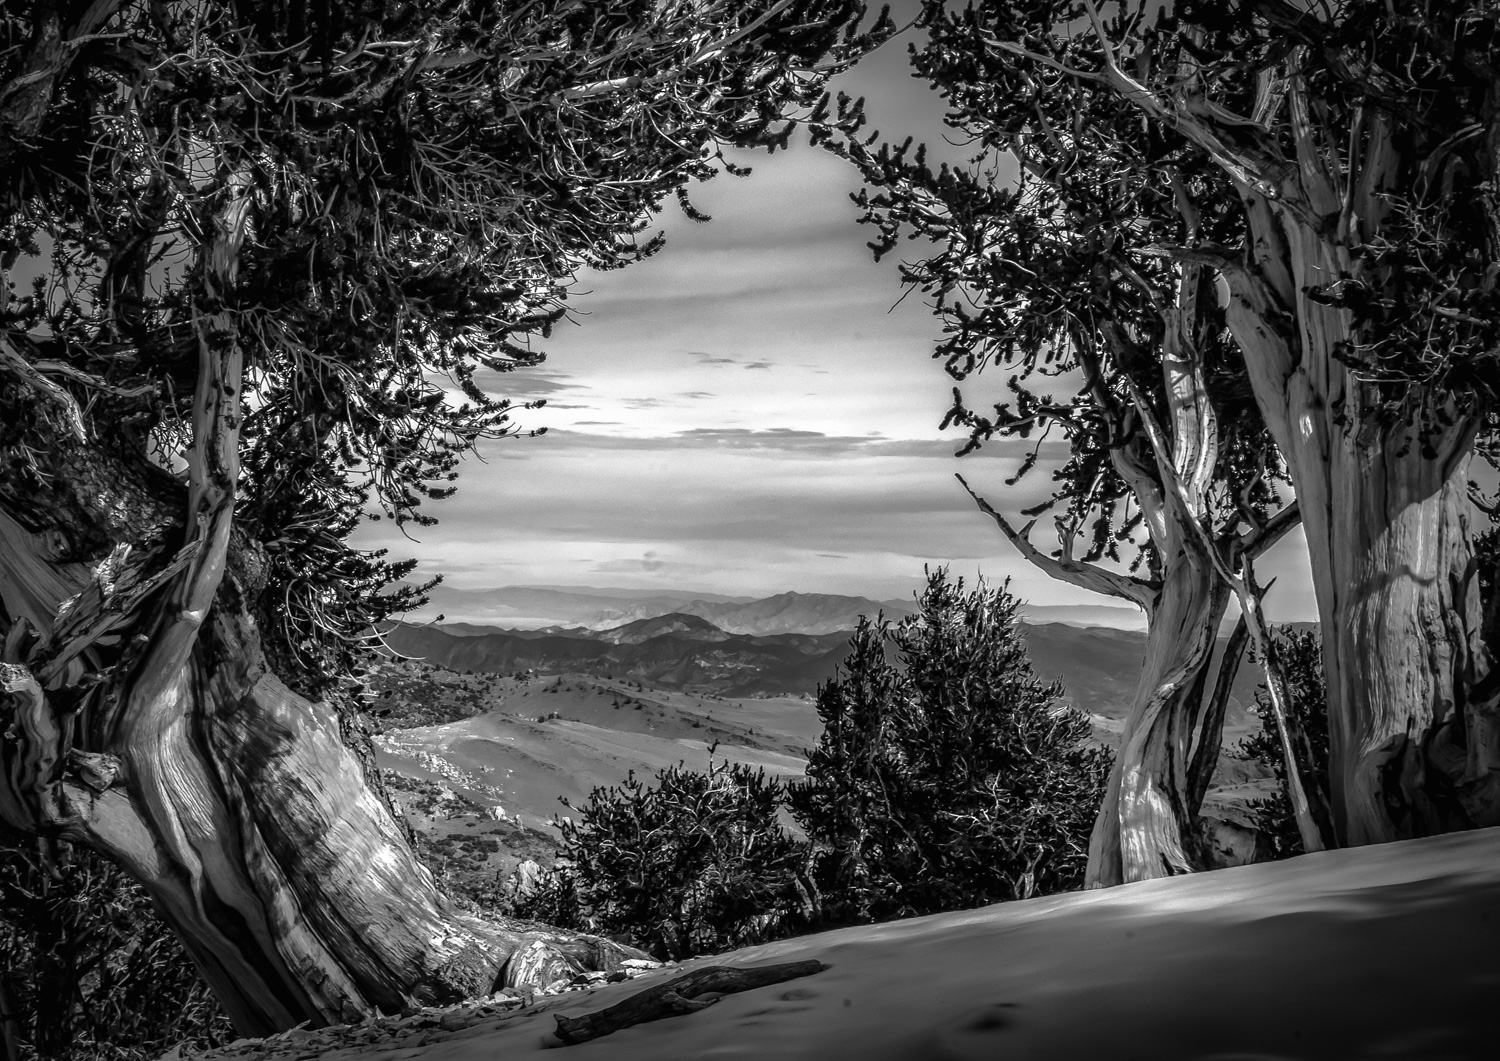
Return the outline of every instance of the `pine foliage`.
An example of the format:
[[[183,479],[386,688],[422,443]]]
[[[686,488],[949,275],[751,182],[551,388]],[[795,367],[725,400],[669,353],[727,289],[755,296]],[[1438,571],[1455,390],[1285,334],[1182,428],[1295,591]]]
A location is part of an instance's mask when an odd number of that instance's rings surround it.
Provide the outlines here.
[[[1061,685],[1043,683],[1032,670],[1016,615],[1018,602],[1005,587],[965,589],[940,571],[931,574],[916,615],[898,626],[866,621],[856,635],[842,675],[819,690],[818,709],[826,730],[808,765],[807,781],[791,790],[793,812],[817,845],[817,876],[828,916],[836,920],[869,921],[966,908],[1073,888],[1082,880],[1089,836],[1106,781],[1111,756],[1086,744],[1090,730],[1086,717],[1060,703]]]
[[[521,908],[520,913],[549,923],[616,935],[667,960],[717,952],[792,934],[806,905],[796,879],[803,859],[801,848],[777,820],[784,787],[761,769],[720,761],[703,773],[676,766],[660,771],[650,787],[632,772],[621,786],[595,788],[578,821],[562,819],[563,845],[558,870]]]
[[[36,840],[0,835],[0,1014],[19,1057],[79,1061],[150,1061],[179,1043],[196,1050],[222,1045],[234,1037],[233,1029],[178,940],[157,917],[143,891],[117,866],[83,848],[65,844],[42,846]]]

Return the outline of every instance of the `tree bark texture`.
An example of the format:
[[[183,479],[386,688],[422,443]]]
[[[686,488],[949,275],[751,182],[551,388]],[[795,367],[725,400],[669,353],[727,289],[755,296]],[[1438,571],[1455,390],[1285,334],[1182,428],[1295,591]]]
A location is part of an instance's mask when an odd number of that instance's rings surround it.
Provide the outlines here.
[[[1190,263],[1181,270],[1175,299],[1163,311],[1160,379],[1165,421],[1159,422],[1148,400],[1124,374],[1133,401],[1122,406],[1103,384],[1102,361],[1092,334],[1072,337],[1099,407],[1116,419],[1112,466],[1135,500],[1156,553],[1156,579],[1135,578],[1073,559],[1067,531],[1059,557],[1042,555],[1029,541],[1030,525],[1018,532],[976,495],[976,501],[1027,559],[1057,579],[1133,601],[1147,616],[1146,652],[1106,791],[1090,840],[1086,887],[1100,887],[1191,871],[1205,864],[1197,821],[1207,778],[1218,758],[1223,708],[1218,693],[1205,697],[1218,631],[1231,589],[1221,574],[1225,549],[1253,555],[1275,543],[1295,522],[1292,510],[1244,536],[1235,533],[1242,513],[1220,516],[1211,495],[1218,463],[1219,427],[1197,341],[1202,325],[1203,269]],[[1102,339],[1118,364],[1130,363],[1131,340],[1107,323]],[[1237,654],[1221,661],[1220,670],[1230,670],[1239,662]]]
[[[508,957],[534,940],[560,953],[575,970],[615,965],[631,953],[606,941],[467,917],[451,907],[408,847],[396,823],[366,785],[356,757],[342,743],[334,710],[299,697],[265,669],[253,627],[233,606],[238,587],[230,579],[187,658],[172,673],[148,668],[127,681],[96,686],[123,697],[108,734],[80,733],[72,720],[101,714],[96,703],[81,716],[59,710],[22,664],[7,662],[1,676],[12,735],[4,747],[5,784],[0,810],[12,825],[59,834],[109,855],[140,880],[183,940],[241,1031],[262,1035],[309,1020],[320,1024],[485,993],[506,982]],[[0,599],[10,608],[14,585],[60,583],[36,537],[0,513],[7,548],[0,555]],[[171,621],[157,605],[135,621],[136,629]]]
[[[1161,99],[1118,65],[1107,48],[1104,82],[1147,115],[1184,136],[1219,166],[1242,197],[1248,229],[1242,249],[1190,246],[1172,251],[1180,260],[1211,264],[1228,284],[1228,323],[1245,356],[1256,400],[1290,470],[1306,530],[1323,636],[1330,728],[1330,784],[1337,843],[1373,843],[1500,821],[1500,719],[1481,633],[1467,493],[1469,462],[1483,410],[1478,399],[1408,378],[1393,409],[1390,390],[1350,369],[1343,357],[1381,337],[1363,334],[1352,312],[1325,294],[1352,277],[1377,294],[1401,299],[1400,280],[1368,266],[1360,251],[1377,244],[1399,201],[1417,197],[1424,159],[1399,123],[1413,121],[1371,100],[1348,114],[1347,126],[1327,124],[1303,76],[1301,45],[1290,48],[1283,68],[1260,78],[1255,121],[1228,128],[1186,88]],[[1499,170],[1493,145],[1500,129],[1490,115],[1483,168],[1492,184]],[[1096,11],[1089,7],[1096,34],[1106,37]],[[1492,261],[1500,242],[1490,237]]]
[[[1145,657],[1128,712],[1120,746],[1091,839],[1085,886],[1098,887],[1192,871],[1199,861],[1192,846],[1198,807],[1193,805],[1188,775],[1206,679],[1220,621],[1229,595],[1207,558],[1189,550],[1179,552],[1164,564],[1161,590],[1149,614]]]
[[[1368,201],[1343,207],[1345,224],[1316,226],[1288,203],[1306,202],[1340,211],[1340,199],[1310,175],[1277,200],[1244,190],[1253,239],[1244,261],[1223,266],[1230,288],[1229,323],[1245,352],[1258,403],[1290,468],[1304,520],[1322,629],[1329,701],[1332,807],[1338,844],[1366,844],[1500,822],[1500,740],[1494,704],[1470,700],[1468,689],[1490,666],[1483,649],[1468,500],[1469,462],[1478,422],[1476,411],[1453,407],[1448,397],[1413,384],[1400,421],[1380,423],[1376,387],[1356,377],[1337,356],[1344,345],[1361,342],[1349,311],[1307,298],[1307,292],[1357,272],[1351,253],[1361,227],[1375,228],[1383,211],[1377,195],[1381,172],[1397,165],[1388,144],[1373,136],[1367,161]]]

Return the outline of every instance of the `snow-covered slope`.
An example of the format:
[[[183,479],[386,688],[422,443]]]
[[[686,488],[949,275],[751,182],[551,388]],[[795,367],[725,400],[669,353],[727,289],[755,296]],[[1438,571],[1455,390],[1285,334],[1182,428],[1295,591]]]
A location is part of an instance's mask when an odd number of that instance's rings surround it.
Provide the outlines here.
[[[419,1037],[321,1053],[341,1061],[508,1061],[526,1057],[659,1061],[732,1058],[770,1061],[924,1061],[1056,1059],[1271,1061],[1275,1059],[1487,1059],[1496,1056],[1495,998],[1500,988],[1500,828],[1034,900],[806,937],[691,963],[748,965],[816,958],[831,966],[818,975],[724,998],[701,1012],[640,1025],[555,1053],[554,1016],[598,1010],[683,969],[667,969],[627,983],[543,999],[518,1013],[425,1032]]]

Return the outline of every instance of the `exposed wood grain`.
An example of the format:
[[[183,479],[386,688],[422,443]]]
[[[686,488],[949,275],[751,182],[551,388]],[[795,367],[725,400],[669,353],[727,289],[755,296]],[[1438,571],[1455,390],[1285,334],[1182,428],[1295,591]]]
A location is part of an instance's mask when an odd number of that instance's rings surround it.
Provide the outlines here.
[[[830,966],[817,960],[801,961],[747,969],[719,966],[701,968],[663,982],[597,1012],[577,1017],[556,1015],[556,1034],[566,1045],[573,1045],[601,1037],[629,1026],[692,1012],[706,1007],[716,1000],[695,1001],[696,996],[710,992],[729,994],[771,985],[821,972]]]

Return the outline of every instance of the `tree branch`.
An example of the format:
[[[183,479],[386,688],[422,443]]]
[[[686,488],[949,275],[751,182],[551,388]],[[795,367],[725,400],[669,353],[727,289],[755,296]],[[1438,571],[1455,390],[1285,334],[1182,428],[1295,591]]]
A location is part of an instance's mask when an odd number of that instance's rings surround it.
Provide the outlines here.
[[[57,5],[39,5],[30,42],[30,53],[17,75],[0,87],[0,128],[16,140],[27,140],[36,135],[51,104],[58,80],[72,63],[78,47],[112,16],[120,5],[120,0],[95,0],[83,12],[74,26],[65,29]],[[8,161],[10,150],[0,146],[0,162]]]
[[[1095,4],[1090,0],[1084,0],[1084,6],[1103,53],[1105,82],[1120,95],[1143,112],[1167,125],[1206,151],[1213,160],[1232,177],[1272,200],[1280,201],[1282,197],[1280,181],[1287,166],[1268,159],[1255,157],[1241,148],[1231,147],[1198,116],[1189,116],[1159,100],[1149,89],[1132,78],[1119,67]]]
[[[1239,548],[1242,554],[1252,559],[1257,558],[1276,544],[1283,537],[1302,522],[1298,502],[1294,501],[1276,513],[1272,518],[1239,539]]]
[[[186,663],[217,593],[226,567],[240,466],[241,396],[244,357],[231,310],[222,304],[235,280],[238,253],[246,232],[249,216],[248,175],[242,171],[230,179],[230,195],[213,237],[200,251],[205,300],[217,303],[210,314],[201,313],[196,299],[193,308],[199,349],[198,370],[192,413],[192,440],[187,450],[188,492],[185,550],[194,549],[179,572],[167,606],[167,621],[153,641],[142,669],[157,681],[171,681]]]
[[[79,406],[70,394],[56,383],[42,375],[37,365],[30,362],[17,350],[9,335],[0,334],[0,369],[5,369],[40,393],[39,397],[47,404],[54,408],[66,432],[81,442],[86,441],[87,435]]]
[[[65,735],[54,714],[43,689],[29,668],[20,663],[0,662],[0,707],[9,708],[0,714],[5,739],[0,745],[0,760],[5,768],[0,773],[0,817],[14,828],[33,834],[64,819],[58,782],[65,749]]]
[[[1198,740],[1189,763],[1186,788],[1188,802],[1187,811],[1190,817],[1196,817],[1200,811],[1221,753],[1224,723],[1227,713],[1227,704],[1248,637],[1246,617],[1242,611],[1221,656],[1213,688],[1199,728]]]
[[[725,994],[755,989],[822,972],[830,967],[817,959],[753,968],[713,966],[694,970],[655,985],[603,1010],[578,1017],[555,1014],[557,1036],[567,1045],[573,1045],[601,1037],[626,1027],[705,1008],[718,999],[695,1000],[695,996],[710,992]]]
[[[1056,558],[1045,555],[1029,542],[1029,533],[1035,521],[1030,522],[1019,532],[1013,529],[1005,518],[972,489],[961,474],[955,476],[982,512],[991,517],[1006,537],[1026,559],[1051,577],[1089,591],[1122,598],[1138,605],[1149,615],[1154,607],[1156,588],[1151,582],[1119,573],[1067,556]]]

